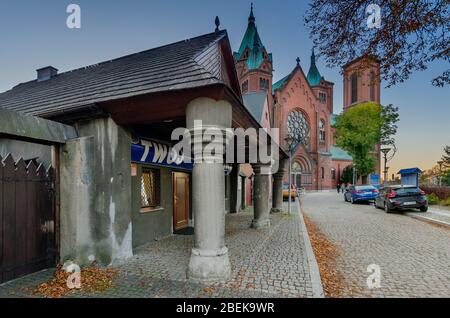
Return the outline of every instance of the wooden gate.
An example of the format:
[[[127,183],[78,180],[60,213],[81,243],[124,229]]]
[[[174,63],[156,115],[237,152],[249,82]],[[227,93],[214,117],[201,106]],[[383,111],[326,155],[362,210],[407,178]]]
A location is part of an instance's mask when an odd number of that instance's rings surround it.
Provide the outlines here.
[[[26,163],[22,158],[15,163],[13,158],[9,155],[3,161],[0,156],[0,283],[46,268],[55,266],[56,259],[55,212],[54,173],[53,168],[46,169],[41,165],[37,167],[34,161]]]

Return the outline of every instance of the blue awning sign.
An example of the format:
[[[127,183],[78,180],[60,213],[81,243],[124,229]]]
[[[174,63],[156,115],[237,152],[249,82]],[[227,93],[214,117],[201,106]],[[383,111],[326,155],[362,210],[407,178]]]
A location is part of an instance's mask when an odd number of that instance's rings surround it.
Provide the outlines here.
[[[131,144],[131,161],[139,163],[145,163],[159,166],[177,168],[177,169],[192,170],[193,166],[192,160],[186,160],[184,154],[178,152],[170,146],[154,141],[145,140],[141,140],[138,144]]]

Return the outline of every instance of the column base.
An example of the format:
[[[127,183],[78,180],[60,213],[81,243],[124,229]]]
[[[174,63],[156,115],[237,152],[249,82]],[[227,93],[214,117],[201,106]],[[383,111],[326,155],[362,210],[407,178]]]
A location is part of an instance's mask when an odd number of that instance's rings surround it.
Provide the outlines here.
[[[271,211],[271,213],[279,213],[284,212],[284,210],[280,208],[272,208]]]
[[[269,228],[270,226],[270,219],[265,219],[261,220],[253,220],[251,226],[251,228],[258,229]]]
[[[218,282],[227,281],[231,276],[231,266],[228,255],[228,249],[225,247],[219,250],[206,250],[192,249],[188,270],[188,279],[200,282]]]

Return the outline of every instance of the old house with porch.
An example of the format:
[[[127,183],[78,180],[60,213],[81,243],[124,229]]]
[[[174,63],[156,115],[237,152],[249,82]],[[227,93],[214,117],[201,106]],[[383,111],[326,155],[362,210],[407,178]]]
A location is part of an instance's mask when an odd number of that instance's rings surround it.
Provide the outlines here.
[[[15,213],[10,206],[7,190],[17,186],[15,178],[1,181],[0,194],[1,228],[7,225],[11,227],[0,247],[1,252],[10,248],[20,251],[24,248],[17,239],[20,233],[44,233],[47,245],[39,246],[56,261],[74,260],[83,265],[94,260],[106,265],[123,261],[133,254],[133,249],[150,241],[194,228],[194,246],[187,271],[189,279],[205,281],[226,279],[231,271],[227,248],[224,243],[226,212],[238,212],[243,199],[238,182],[248,182],[238,163],[226,165],[219,161],[188,163],[171,158],[171,133],[175,128],[184,127],[193,132],[196,119],[221,131],[229,144],[235,141],[224,132],[226,128],[261,128],[261,122],[245,107],[227,32],[218,28],[215,32],[135,54],[62,73],[52,66],[39,69],[35,80],[20,84],[0,95],[0,110],[9,117],[0,117],[0,147],[8,160],[2,158],[1,175],[13,164],[21,167],[25,162],[53,167],[55,178],[47,181],[49,191],[56,193],[51,202],[54,213],[38,218],[33,224],[11,221],[11,214]],[[267,164],[252,162],[253,178],[254,228],[269,226],[270,200],[276,210],[282,210],[282,183],[277,181],[271,192],[272,181]],[[3,254],[1,282],[39,269],[49,263],[36,266],[36,253],[30,252],[18,257],[18,253]],[[40,128],[25,133],[21,127],[30,121]],[[215,145],[224,151],[215,152],[215,160],[224,155],[226,144]],[[279,150],[281,162],[286,158],[285,152]],[[34,238],[25,234],[22,239],[28,242]],[[39,137],[39,130],[52,132]],[[5,121],[12,123],[6,130]],[[278,176],[285,172],[280,168]],[[259,143],[249,139],[248,143]]]

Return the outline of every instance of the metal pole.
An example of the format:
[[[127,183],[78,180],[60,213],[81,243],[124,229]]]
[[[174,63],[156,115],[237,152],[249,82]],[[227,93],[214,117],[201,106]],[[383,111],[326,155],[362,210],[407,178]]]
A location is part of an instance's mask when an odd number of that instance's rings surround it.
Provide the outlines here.
[[[384,185],[386,185],[388,172],[387,167],[387,153],[385,153],[384,156],[384,167],[385,165],[384,174]]]
[[[353,185],[357,184],[356,183],[356,168],[357,167],[353,166]]]
[[[289,173],[288,171],[289,177],[289,181],[288,198],[288,213],[290,216],[291,212],[291,196],[292,178],[291,174],[292,162],[292,152],[293,151],[289,150]]]

